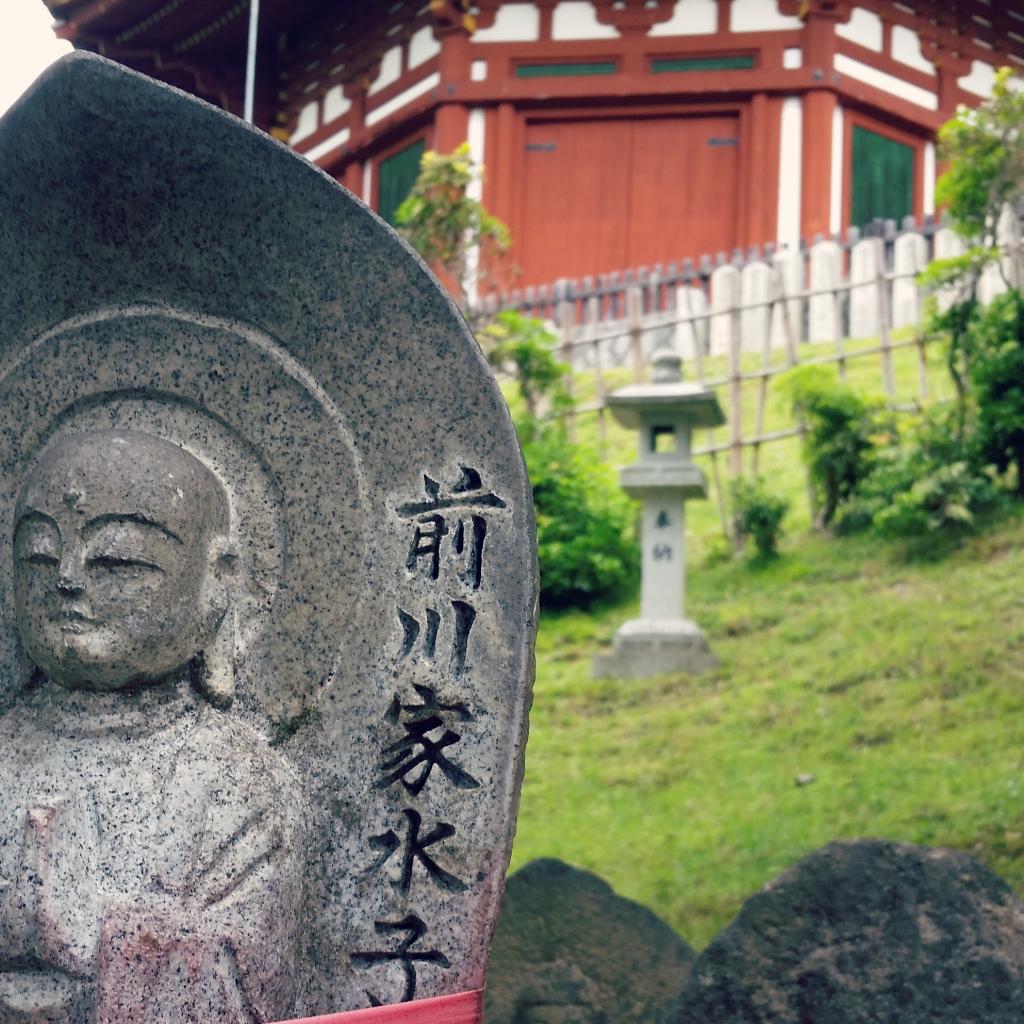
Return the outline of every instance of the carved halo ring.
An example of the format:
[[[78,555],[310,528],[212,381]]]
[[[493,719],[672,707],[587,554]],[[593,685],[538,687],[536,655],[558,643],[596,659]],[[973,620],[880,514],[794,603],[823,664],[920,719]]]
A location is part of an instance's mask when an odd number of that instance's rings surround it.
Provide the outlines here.
[[[236,616],[236,684],[240,706],[279,724],[305,712],[334,678],[347,622],[367,591],[362,526],[366,502],[358,456],[341,412],[300,364],[264,332],[237,322],[160,307],[136,306],[102,310],[64,322],[20,348],[17,357],[0,370],[0,402],[25,412],[20,420],[4,428],[0,440],[7,455],[0,469],[0,529],[9,546],[14,503],[24,475],[47,443],[70,432],[118,428],[143,430],[174,442],[198,457],[218,476],[228,491],[244,586]],[[0,630],[0,665],[9,699],[23,672],[14,634],[9,547],[0,561],[3,626]]]

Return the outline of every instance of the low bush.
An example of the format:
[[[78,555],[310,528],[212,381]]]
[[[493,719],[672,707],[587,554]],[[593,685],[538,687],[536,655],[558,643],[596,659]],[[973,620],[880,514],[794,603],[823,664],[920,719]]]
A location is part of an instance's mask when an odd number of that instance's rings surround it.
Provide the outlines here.
[[[1018,498],[1024,498],[1024,298],[1019,291],[1011,290],[994,299],[987,307],[978,308],[970,326],[967,344],[969,377],[976,407],[978,451],[982,459],[1003,474],[1012,467],[1016,472],[1015,489]]]
[[[877,433],[881,430],[880,403],[866,399],[837,379],[835,373],[821,366],[806,366],[793,370],[785,376],[782,385],[789,397],[794,413],[808,424],[804,454],[819,501],[818,525],[825,528],[831,524],[842,504],[851,498],[859,484],[869,473]]]
[[[762,477],[757,477],[752,480],[738,479],[733,482],[731,495],[732,501],[734,530],[738,539],[752,538],[759,555],[765,559],[777,554],[778,542],[782,534],[782,523],[790,507],[789,501],[770,493]]]
[[[957,410],[940,406],[913,420],[874,453],[870,472],[858,484],[856,495],[844,512],[840,526],[847,530],[870,526],[886,537],[919,538],[938,532],[973,526],[977,513],[998,501],[999,491],[969,439],[964,439],[956,428]]]
[[[574,404],[563,383],[570,368],[555,357],[556,338],[540,320],[505,310],[477,335],[492,366],[512,377],[522,402],[513,402],[520,412],[514,417],[532,487],[537,525],[542,605],[549,608],[585,606],[596,600],[619,597],[637,582],[639,571],[639,547],[635,535],[636,510],[599,454],[587,446],[569,440],[561,418]]]
[[[594,451],[568,440],[563,430],[550,426],[538,431],[522,445],[533,491],[537,524],[542,606],[553,608],[585,606],[598,599],[619,597],[638,581],[640,554],[635,534],[636,508],[620,488],[614,474]]]

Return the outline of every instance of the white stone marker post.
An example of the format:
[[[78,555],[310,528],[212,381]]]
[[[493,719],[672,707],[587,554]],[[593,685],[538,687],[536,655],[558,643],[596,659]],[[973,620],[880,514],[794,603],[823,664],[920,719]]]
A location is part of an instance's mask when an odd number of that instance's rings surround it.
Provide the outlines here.
[[[620,388],[609,396],[608,405],[619,424],[639,432],[639,461],[621,470],[622,489],[642,502],[642,557],[641,618],[627,622],[616,632],[611,653],[596,655],[591,666],[593,677],[641,677],[673,671],[703,672],[717,663],[699,626],[684,617],[685,569],[685,503],[688,498],[705,498],[708,486],[702,470],[692,462],[691,436],[694,428],[719,426],[726,421],[714,391],[682,381],[680,356],[667,348],[654,354],[652,382]]]

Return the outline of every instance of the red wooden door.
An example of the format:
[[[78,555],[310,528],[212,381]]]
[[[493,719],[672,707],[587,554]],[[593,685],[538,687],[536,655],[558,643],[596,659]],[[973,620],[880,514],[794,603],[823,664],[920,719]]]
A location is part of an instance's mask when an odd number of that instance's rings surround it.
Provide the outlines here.
[[[733,247],[737,236],[738,118],[734,116],[628,119],[622,118],[528,123],[523,215],[517,231],[515,259],[523,270],[521,284],[548,283],[562,277],[576,277],[696,256]]]
[[[739,148],[737,115],[639,120],[632,124],[632,147],[628,249],[624,266],[633,267],[690,258],[732,248],[737,239]]]
[[[516,258],[523,270],[522,283],[542,283],[618,267],[627,249],[627,224],[629,200],[629,123],[624,121],[595,120],[570,122],[538,122],[527,125],[525,211],[516,248]]]

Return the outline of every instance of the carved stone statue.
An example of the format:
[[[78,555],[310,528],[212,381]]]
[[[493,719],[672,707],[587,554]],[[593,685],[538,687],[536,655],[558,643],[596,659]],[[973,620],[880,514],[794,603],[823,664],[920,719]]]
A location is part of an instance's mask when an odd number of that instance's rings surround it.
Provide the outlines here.
[[[509,414],[481,351],[438,282],[392,231],[323,172],[232,116],[91,54],[73,53],[50,69],[0,121],[0,371],[0,1024],[265,1024],[442,998],[456,1020],[478,1020],[488,951],[514,832],[530,697],[537,588],[531,491]]]
[[[300,785],[284,759],[250,728],[232,719],[233,673],[218,636],[231,604],[233,555],[227,492],[209,469],[182,448],[144,432],[110,431],[73,434],[46,449],[22,486],[14,519],[13,572],[18,633],[35,671],[30,685],[0,722],[0,965],[0,1021],[96,1021],[105,1024],[155,1020],[241,1022],[281,1019],[293,1004],[304,820]]]

